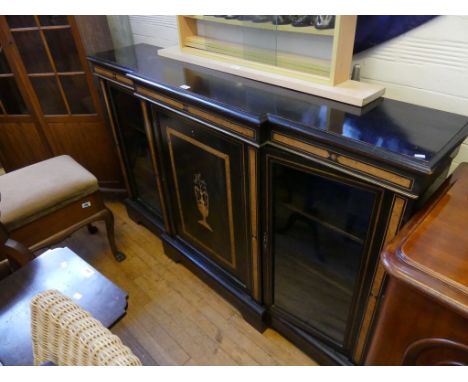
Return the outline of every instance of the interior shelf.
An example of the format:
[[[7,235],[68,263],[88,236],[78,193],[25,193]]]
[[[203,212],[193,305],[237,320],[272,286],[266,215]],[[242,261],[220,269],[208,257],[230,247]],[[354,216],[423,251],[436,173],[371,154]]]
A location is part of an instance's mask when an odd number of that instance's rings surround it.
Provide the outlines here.
[[[327,222],[320,218],[304,211],[289,203],[284,203],[284,206],[295,213],[299,214],[310,220],[320,224],[321,225],[357,243],[362,245],[364,242],[364,240],[328,222]]]
[[[322,36],[327,36],[334,37],[334,29],[329,29],[319,30],[312,26],[308,27],[295,27],[291,25],[275,25],[270,22],[259,23],[255,23],[250,21],[245,21],[234,19],[229,20],[220,17],[192,15],[193,16],[184,16],[189,18],[223,24],[246,27],[251,28],[269,30],[275,30],[283,32],[299,33],[306,34],[310,34]]]

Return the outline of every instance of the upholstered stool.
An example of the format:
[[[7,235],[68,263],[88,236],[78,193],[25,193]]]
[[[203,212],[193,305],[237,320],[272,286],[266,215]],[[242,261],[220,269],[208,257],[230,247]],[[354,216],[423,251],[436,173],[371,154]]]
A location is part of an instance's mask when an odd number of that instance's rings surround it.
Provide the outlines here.
[[[114,256],[120,262],[126,257],[116,249],[114,234],[114,222],[112,213],[104,205],[95,176],[84,168],[68,155],[62,155],[17,170],[0,176],[0,260],[2,256],[2,251],[11,250],[11,246],[6,245],[7,239],[21,243],[31,251],[35,251],[60,241],[75,231],[88,224],[89,233],[96,233],[96,228],[90,224],[101,219],[105,221],[108,240]]]

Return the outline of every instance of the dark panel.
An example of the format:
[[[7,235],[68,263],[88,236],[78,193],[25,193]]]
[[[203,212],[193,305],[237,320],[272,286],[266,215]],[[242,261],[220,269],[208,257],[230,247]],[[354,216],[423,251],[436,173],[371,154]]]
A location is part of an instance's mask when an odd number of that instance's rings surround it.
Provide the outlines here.
[[[22,96],[19,91],[14,77],[5,77],[0,79],[0,99],[3,105],[6,110],[7,114],[28,114],[28,111],[26,107]]]
[[[136,130],[127,130],[123,131],[125,143],[125,150],[132,173],[132,177],[136,188],[139,200],[161,215],[161,205],[158,192],[157,192],[155,175],[153,171],[149,149],[146,135]]]
[[[11,70],[9,65],[6,59],[3,48],[0,45],[0,73],[4,74],[7,73],[11,73]]]
[[[51,26],[64,25],[68,25],[68,21],[67,16],[57,15],[41,15],[43,16],[38,16],[41,26]]]
[[[37,25],[33,15],[12,15],[10,16],[6,16],[7,21],[11,29],[12,28],[37,27]]]
[[[40,36],[39,31],[29,31],[25,32],[12,32],[18,49],[21,56],[27,72],[30,73],[36,73],[53,72],[52,68],[44,46]]]
[[[61,82],[70,107],[72,114],[90,114],[95,113],[94,103],[90,93],[85,75],[68,75],[66,76],[60,76],[60,80]]]
[[[68,114],[60,92],[56,79],[53,75],[49,77],[36,77],[30,78],[31,82],[36,93],[42,108],[44,114],[48,115],[61,114]]]
[[[58,72],[81,71],[82,69],[79,59],[79,57],[73,37],[71,29],[60,29],[58,30],[45,30],[44,33],[51,53],[55,63],[56,68]]]
[[[175,180],[181,206],[183,231],[208,248],[221,260],[229,264],[233,264],[234,260],[231,248],[230,230],[232,223],[229,219],[229,206],[231,202],[228,197],[228,192],[232,192],[227,186],[230,168],[226,156],[219,152],[214,151],[187,136],[180,136],[175,132],[169,129],[170,139],[169,143],[175,168]]]
[[[307,326],[315,328],[339,344],[344,344],[353,296],[361,262],[365,256],[366,240],[371,230],[370,225],[376,197],[373,192],[325,175],[306,172],[285,164],[273,162],[272,167],[273,219],[274,305],[293,315]]]

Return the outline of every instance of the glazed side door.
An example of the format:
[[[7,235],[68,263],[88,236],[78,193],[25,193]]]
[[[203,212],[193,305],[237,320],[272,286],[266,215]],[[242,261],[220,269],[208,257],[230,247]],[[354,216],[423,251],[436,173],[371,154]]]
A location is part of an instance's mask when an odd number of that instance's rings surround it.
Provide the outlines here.
[[[153,106],[153,113],[160,128],[166,159],[165,167],[170,179],[170,187],[173,191],[171,197],[176,235],[183,243],[194,249],[229,275],[242,287],[249,289],[251,272],[248,237],[248,218],[245,168],[247,144],[234,138],[175,113]]]
[[[379,222],[386,195],[382,188],[327,168],[319,164],[279,150],[271,148],[266,150],[262,159],[265,167],[265,202],[266,214],[264,223],[268,244],[265,249],[265,301],[273,315],[303,330],[324,342],[330,347],[350,356],[356,336],[355,326],[361,319],[360,308],[367,289],[365,277],[375,266],[380,241]]]
[[[125,174],[128,181],[129,193],[131,199],[146,210],[159,221],[163,220],[161,191],[158,186],[157,176],[158,176],[154,161],[155,154],[154,149],[156,143],[152,131],[148,131],[145,125],[145,110],[141,100],[133,96],[131,91],[109,82],[107,86],[107,91],[111,106],[111,117],[115,125],[118,142],[122,155],[125,168]]]

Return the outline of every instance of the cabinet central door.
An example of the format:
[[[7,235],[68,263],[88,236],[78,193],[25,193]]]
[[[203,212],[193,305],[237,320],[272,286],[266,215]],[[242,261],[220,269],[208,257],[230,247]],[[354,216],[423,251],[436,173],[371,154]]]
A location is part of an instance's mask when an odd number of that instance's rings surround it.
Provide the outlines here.
[[[158,112],[159,118],[170,160],[169,165],[175,192],[176,208],[177,234],[245,285],[248,275],[246,228],[245,184],[244,175],[244,149],[243,144],[194,122],[164,113]]]
[[[270,205],[272,216],[271,228],[273,241],[271,252],[273,266],[272,305],[293,319],[298,325],[319,335],[341,348],[345,346],[353,308],[356,303],[356,292],[375,229],[374,222],[380,199],[378,191],[363,183],[353,181],[343,176],[278,158],[269,157],[270,185]]]

